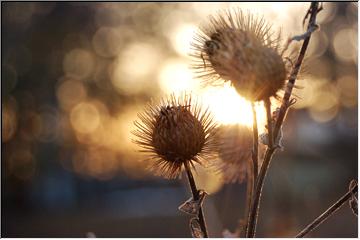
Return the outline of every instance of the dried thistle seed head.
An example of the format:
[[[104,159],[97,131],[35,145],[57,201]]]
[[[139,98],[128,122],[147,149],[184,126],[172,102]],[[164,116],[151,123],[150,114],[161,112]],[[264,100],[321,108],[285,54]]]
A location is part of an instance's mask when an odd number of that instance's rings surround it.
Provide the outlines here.
[[[219,143],[218,154],[220,159],[216,164],[219,171],[223,172],[224,180],[226,183],[235,182],[241,182],[244,180],[252,160],[251,159],[252,155],[253,141],[253,134],[251,129],[245,126],[235,124],[233,125],[223,125],[219,127],[219,135],[218,133]]]
[[[173,95],[157,104],[149,104],[144,112],[138,115],[141,121],[135,121],[134,125],[138,128],[133,133],[136,137],[135,142],[143,149],[142,152],[148,153],[154,161],[151,168],[156,175],[161,175],[167,178],[174,178],[178,176],[181,171],[184,164],[188,164],[193,167],[195,162],[202,164],[216,156],[216,136],[217,127],[210,112],[201,108],[197,101],[194,101],[190,95],[184,94],[178,98]]]
[[[241,10],[237,9],[233,11],[226,11],[214,16],[210,16],[208,24],[201,27],[192,44],[194,61],[193,66],[198,76],[205,81],[206,84],[217,85],[229,80],[239,94],[252,101],[259,101],[276,95],[277,91],[281,89],[284,85],[287,73],[286,67],[280,52],[279,42],[280,37],[274,38],[270,26],[266,24],[263,18],[259,19],[250,14],[245,15]]]

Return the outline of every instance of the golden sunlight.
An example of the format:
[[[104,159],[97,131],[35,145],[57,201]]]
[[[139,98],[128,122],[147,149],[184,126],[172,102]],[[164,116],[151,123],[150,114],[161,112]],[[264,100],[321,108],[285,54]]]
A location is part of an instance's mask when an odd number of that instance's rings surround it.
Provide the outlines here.
[[[192,74],[186,63],[180,59],[170,59],[164,63],[163,67],[159,73],[159,83],[162,90],[166,93],[171,93],[175,92],[188,91],[192,89],[197,89],[198,82],[192,78]]]
[[[179,27],[175,29],[172,35],[172,42],[175,50],[180,54],[184,56],[188,56],[189,52],[189,48],[190,44],[193,39],[194,33],[198,30],[197,26],[190,24],[184,24],[179,26]]]
[[[219,88],[219,87],[206,88],[203,93],[199,94],[202,96],[205,106],[209,106],[210,109],[214,114],[217,121],[223,124],[234,124],[239,123],[248,126],[252,126],[253,122],[253,118],[251,106],[251,103],[239,95],[234,88],[229,85],[231,84],[225,84],[224,87]],[[260,131],[264,125],[266,121],[266,114],[262,103],[255,105],[257,117],[259,128]]]

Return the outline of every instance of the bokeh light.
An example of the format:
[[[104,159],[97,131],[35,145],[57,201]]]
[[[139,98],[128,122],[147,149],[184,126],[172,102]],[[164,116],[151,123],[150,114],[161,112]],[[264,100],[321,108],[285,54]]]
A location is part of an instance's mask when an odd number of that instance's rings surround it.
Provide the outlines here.
[[[68,110],[72,108],[72,107],[86,98],[86,90],[84,84],[80,81],[76,80],[66,79],[60,83],[57,89],[57,97],[61,107],[66,110]]]
[[[100,27],[96,32],[94,35],[92,42],[95,51],[99,56],[106,57],[113,57],[117,55],[121,49],[121,43],[122,39],[121,32],[114,28],[106,27]]]
[[[79,31],[65,31],[60,46],[52,54],[51,66],[55,87],[55,93],[58,106],[42,104],[45,108],[39,109],[37,101],[33,95],[28,93],[12,95],[22,80],[22,76],[30,71],[37,55],[25,44],[6,49],[4,56],[3,73],[3,93],[11,99],[3,104],[3,142],[8,142],[18,135],[29,141],[36,139],[43,142],[63,141],[64,146],[84,147],[87,155],[91,148],[97,149],[104,148],[117,154],[122,154],[122,159],[142,158],[136,152],[136,146],[131,143],[130,129],[133,125],[136,115],[150,98],[159,98],[166,94],[188,92],[199,97],[200,101],[212,111],[217,121],[222,124],[240,123],[252,127],[253,116],[250,103],[240,96],[230,85],[226,84],[222,87],[204,87],[191,70],[189,54],[191,50],[190,43],[195,33],[204,22],[209,14],[213,14],[222,9],[239,7],[271,21],[274,28],[282,27],[283,39],[302,32],[301,20],[303,16],[297,13],[306,11],[308,5],[301,3],[290,3],[285,5],[281,3],[207,3],[167,4],[161,9],[157,3],[135,4],[100,3],[90,6],[83,4],[70,4],[76,9],[92,9],[94,21]],[[315,32],[308,50],[298,86],[294,93],[298,101],[293,107],[300,110],[304,109],[314,121],[322,123],[334,121],[343,107],[353,109],[357,107],[356,77],[346,65],[357,64],[357,34],[356,24],[348,24],[350,18],[356,14],[350,6],[346,9],[347,17],[338,17],[338,21],[333,22],[339,12],[337,5],[325,2],[323,11],[319,16],[321,31]],[[13,4],[13,10],[5,12],[6,20],[11,24],[30,23],[39,16],[46,16],[56,9],[56,4],[46,5],[31,3],[26,13],[19,17],[17,13],[23,11],[21,5]],[[264,132],[265,116],[263,104],[259,102],[256,106],[259,130]],[[332,52],[342,65],[335,69],[337,76],[332,76],[331,66],[335,63],[327,57]],[[121,169],[120,164],[130,164],[131,160],[120,160],[114,169]],[[94,168],[83,168],[82,174],[88,169],[94,176]],[[273,110],[281,103],[273,100]],[[105,150],[90,150],[101,155]],[[328,28],[326,24],[333,24],[334,28]],[[60,71],[56,69],[56,64],[60,64]],[[294,42],[294,49],[299,45]]]
[[[151,86],[151,81],[149,78],[157,68],[160,60],[160,55],[154,46],[149,43],[143,42],[135,43],[127,45],[122,53],[118,57],[110,68],[110,72],[111,78],[112,83],[117,90],[123,93],[131,94],[135,94],[145,90],[148,90],[147,86]]]
[[[94,131],[99,127],[100,121],[100,117],[99,112],[95,105],[87,102],[82,102],[78,104],[71,110],[71,122],[75,130],[81,133],[90,133]]]
[[[335,52],[340,59],[344,61],[352,61],[356,62],[357,60],[357,32],[354,30],[347,28],[343,29],[342,29],[338,32],[336,34],[333,41],[333,45]]]
[[[92,72],[94,68],[95,64],[95,60],[93,54],[92,55],[89,51],[82,49],[74,49],[65,55],[63,67],[64,67],[64,72],[67,76],[82,80],[83,79],[87,78]]]

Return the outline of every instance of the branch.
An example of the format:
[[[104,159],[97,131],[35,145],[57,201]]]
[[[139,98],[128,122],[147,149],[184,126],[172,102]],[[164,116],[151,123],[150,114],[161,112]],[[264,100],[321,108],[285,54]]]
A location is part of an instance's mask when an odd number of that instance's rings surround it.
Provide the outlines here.
[[[299,233],[296,236],[296,238],[301,238],[303,237],[314,230],[331,216],[339,209],[340,209],[342,205],[350,199],[353,195],[357,193],[358,189],[358,185],[357,184],[344,195],[334,204],[323,213],[310,224],[304,229]]]

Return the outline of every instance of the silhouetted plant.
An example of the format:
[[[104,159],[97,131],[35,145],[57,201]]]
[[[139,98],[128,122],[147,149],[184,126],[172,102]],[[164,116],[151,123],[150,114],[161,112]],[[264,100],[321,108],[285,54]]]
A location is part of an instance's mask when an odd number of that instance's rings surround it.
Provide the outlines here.
[[[156,160],[152,169],[158,174],[170,178],[177,177],[184,168],[188,177],[193,197],[180,206],[180,210],[196,217],[190,220],[190,228],[194,237],[208,237],[204,216],[202,210],[202,203],[206,195],[204,191],[197,189],[191,170],[195,163],[209,162],[225,175],[224,182],[241,182],[246,178],[248,182],[247,187],[247,200],[245,208],[245,216],[235,234],[225,231],[224,236],[233,236],[255,237],[263,185],[271,160],[277,149],[282,148],[282,125],[289,107],[297,102],[291,97],[297,76],[300,70],[312,33],[319,28],[316,22],[317,15],[322,9],[322,5],[313,1],[305,16],[303,23],[309,18],[306,33],[290,38],[283,45],[280,36],[280,31],[274,32],[264,19],[251,14],[246,14],[239,9],[224,11],[209,17],[208,22],[201,26],[192,43],[193,51],[193,59],[192,67],[205,85],[221,85],[229,81],[239,94],[251,102],[253,114],[253,129],[237,125],[217,127],[208,111],[203,111],[199,105],[193,102],[191,97],[186,95],[178,99],[173,96],[159,104],[150,104],[144,114],[138,115],[142,122],[135,122],[137,129],[134,134],[138,139],[134,141]],[[322,223],[347,201],[355,215],[357,215],[357,182],[352,181],[348,192],[333,205],[303,230],[295,237],[303,237]],[[263,101],[266,112],[267,124],[263,127],[267,130],[259,135],[258,131],[256,111],[253,103]],[[299,54],[291,69],[286,63],[289,59],[284,55],[292,41],[303,41]],[[274,98],[282,101],[280,107],[275,107],[272,101]],[[278,92],[284,89],[284,94],[281,99]]]

